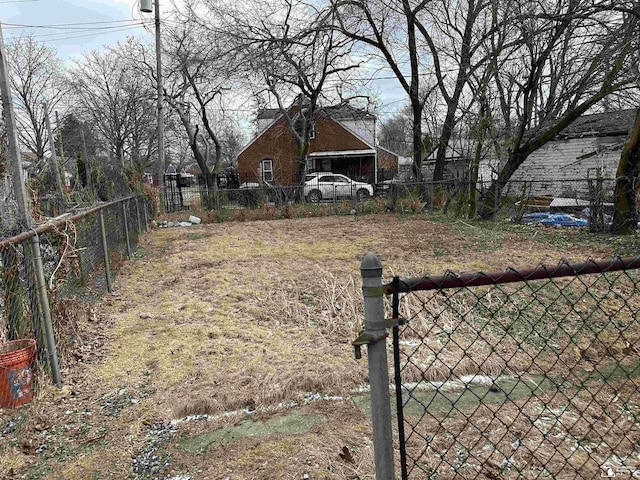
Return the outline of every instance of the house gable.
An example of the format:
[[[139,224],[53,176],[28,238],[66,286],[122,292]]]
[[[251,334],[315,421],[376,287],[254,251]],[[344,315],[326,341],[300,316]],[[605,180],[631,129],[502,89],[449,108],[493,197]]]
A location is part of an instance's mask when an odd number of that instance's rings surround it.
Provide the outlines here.
[[[264,160],[272,160],[273,164],[274,178],[277,183],[285,185],[296,183],[296,148],[295,143],[284,118],[281,117],[274,122],[264,131],[247,144],[239,154],[237,160],[237,165],[240,182],[254,182],[259,179],[260,163]]]
[[[316,137],[310,142],[309,153],[328,151],[341,151],[364,150],[372,149],[374,147],[363,139],[340,123],[327,115],[318,115],[315,120]]]

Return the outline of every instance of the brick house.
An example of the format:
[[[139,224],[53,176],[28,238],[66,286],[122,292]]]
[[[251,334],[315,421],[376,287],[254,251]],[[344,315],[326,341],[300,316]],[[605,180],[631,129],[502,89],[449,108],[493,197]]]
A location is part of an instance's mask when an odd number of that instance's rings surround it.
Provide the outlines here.
[[[398,170],[398,155],[376,145],[375,135],[376,117],[362,110],[346,105],[336,107],[327,107],[318,111],[313,122],[310,144],[305,167],[307,173],[327,171],[343,174],[355,180],[374,183],[390,177]],[[296,158],[296,145],[285,119],[277,108],[261,111],[257,118],[257,135],[238,153],[237,166],[241,182],[256,182],[260,176],[264,180],[281,185],[293,185],[297,183],[298,164]]]

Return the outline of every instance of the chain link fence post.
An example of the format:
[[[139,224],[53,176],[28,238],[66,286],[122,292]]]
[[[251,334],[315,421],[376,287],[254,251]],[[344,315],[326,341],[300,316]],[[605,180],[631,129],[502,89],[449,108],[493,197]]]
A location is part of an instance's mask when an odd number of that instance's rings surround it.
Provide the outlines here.
[[[48,361],[53,381],[57,387],[61,387],[60,370],[58,360],[57,348],[54,334],[49,300],[43,265],[39,236],[37,234],[31,237],[31,253],[33,260],[40,306],[43,317]]]
[[[104,221],[104,215],[102,207],[98,214],[98,218],[103,250],[104,259],[104,263],[105,277],[107,286],[107,290],[110,294],[112,290],[110,274],[110,267],[108,247]]]
[[[393,441],[389,387],[390,383],[388,369],[386,340],[387,334],[384,314],[382,276],[382,265],[375,253],[369,252],[361,262],[361,272],[363,284],[365,324],[365,330],[362,336],[367,338],[368,343],[367,347],[371,405],[371,418],[373,427],[374,459],[376,475],[376,480],[394,480]]]
[[[136,209],[137,223],[137,227],[136,232],[138,237],[142,232],[141,223],[139,206],[138,197],[136,196],[135,198],[134,196]]]
[[[143,202],[144,222],[144,228],[145,232],[148,232],[149,228],[149,218],[147,204],[145,197],[141,197],[143,198]]]
[[[132,253],[129,230],[127,218],[127,205],[130,200],[123,200],[121,204],[122,208],[123,222],[127,251],[127,257],[131,259]]]

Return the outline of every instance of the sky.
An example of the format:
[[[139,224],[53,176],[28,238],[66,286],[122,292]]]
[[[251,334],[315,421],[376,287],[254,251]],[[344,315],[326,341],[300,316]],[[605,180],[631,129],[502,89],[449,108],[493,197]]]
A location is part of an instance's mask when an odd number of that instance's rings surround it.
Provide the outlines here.
[[[137,9],[137,0],[0,0],[0,20],[3,25],[3,33],[6,43],[12,36],[30,34],[40,41],[56,49],[60,58],[66,61],[81,58],[83,52],[103,49],[105,45],[111,46],[126,39],[127,35],[135,35],[153,41],[153,14],[141,14]],[[144,30],[142,19],[147,23],[148,32]]]
[[[149,43],[154,42],[153,13],[139,13],[139,0],[0,0],[0,14],[5,42],[14,36],[31,34],[38,40],[55,49],[62,60],[68,62],[81,59],[83,53],[116,45],[118,41],[122,42],[130,35],[134,35]],[[399,110],[405,102],[407,96],[389,71],[380,74],[383,78],[373,84],[370,94],[380,99],[378,115],[383,118]],[[169,6],[168,0],[160,0],[161,15],[163,1]]]

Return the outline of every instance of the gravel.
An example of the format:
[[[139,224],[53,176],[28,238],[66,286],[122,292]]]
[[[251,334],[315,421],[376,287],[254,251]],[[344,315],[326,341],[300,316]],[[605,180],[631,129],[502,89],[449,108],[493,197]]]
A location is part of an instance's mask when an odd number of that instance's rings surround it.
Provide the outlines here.
[[[176,427],[170,423],[166,424],[162,423],[155,423],[151,427],[146,437],[146,444],[144,450],[132,460],[132,470],[136,479],[145,479],[152,478],[155,480],[168,480],[161,474],[169,467],[171,459],[170,455],[158,455],[157,450],[163,443],[172,439],[176,432]],[[172,477],[187,480],[191,477]]]

